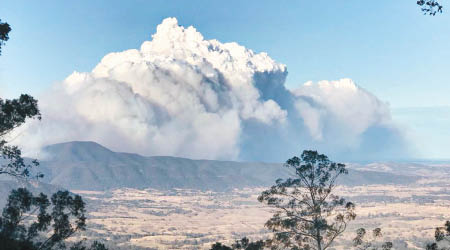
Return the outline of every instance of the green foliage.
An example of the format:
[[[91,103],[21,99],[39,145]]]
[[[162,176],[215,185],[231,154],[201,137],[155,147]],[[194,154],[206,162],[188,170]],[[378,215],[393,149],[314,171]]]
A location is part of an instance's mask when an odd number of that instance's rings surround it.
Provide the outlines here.
[[[286,162],[285,166],[292,171],[292,177],[285,180],[280,179],[276,181],[276,185],[261,193],[258,200],[276,209],[273,217],[266,222],[265,226],[274,232],[273,238],[267,241],[267,246],[273,249],[315,249],[320,250],[327,249],[337,237],[345,231],[348,222],[355,219],[354,204],[346,201],[333,193],[337,179],[340,175],[348,173],[344,164],[331,162],[328,157],[315,151],[304,150],[301,157],[293,157]]]
[[[232,246],[233,249],[252,250],[258,250],[263,249],[264,245],[264,243],[262,240],[254,241],[256,242],[252,242],[247,238],[245,237],[240,240],[237,240]]]
[[[216,242],[216,243],[212,245],[211,250],[232,250],[232,248],[223,244],[219,242]]]
[[[379,249],[384,250],[388,250],[392,249],[393,245],[392,242],[378,242],[378,238],[379,240],[382,236],[382,233],[380,228],[375,228],[372,232],[372,236],[371,238],[365,237],[367,236],[366,229],[362,228],[359,228],[356,232],[356,236],[353,240],[353,245],[356,249],[361,250],[377,250]]]
[[[52,195],[50,201],[44,193],[35,196],[24,187],[11,191],[6,205],[0,218],[0,250],[35,250],[66,249],[65,240],[72,236],[75,232],[86,230],[85,204],[80,195],[73,195],[66,191],[59,191]],[[22,157],[21,150],[16,146],[9,146],[4,138],[14,129],[23,124],[27,118],[33,118],[42,119],[36,100],[30,95],[22,94],[18,99],[6,100],[0,98],[0,156],[2,160],[0,166],[0,173],[16,177],[30,177],[30,167],[39,165],[36,159],[27,164]],[[8,23],[2,23],[0,18],[0,55],[2,46],[8,40],[11,29]],[[102,243],[95,242],[88,248],[84,247],[81,241],[71,246],[71,250],[108,250]],[[36,178],[42,177],[42,174],[37,173]],[[51,214],[46,210],[51,209]]]
[[[427,250],[443,250],[450,249],[450,248],[445,247],[441,247],[439,246],[440,242],[445,242],[448,244],[449,241],[450,243],[450,221],[446,221],[443,227],[437,227],[435,230],[435,242],[427,244],[426,247]]]
[[[439,250],[437,243],[430,243],[426,245],[426,250]]]
[[[2,23],[0,18],[0,56],[1,54],[1,49],[5,42],[9,40],[9,33],[11,30],[11,28],[9,24],[5,22],[6,23]]]
[[[421,6],[421,9],[425,16],[426,15],[431,15],[433,16],[437,14],[435,13],[442,13],[443,6],[436,0],[418,0],[417,3],[417,5]]]
[[[65,249],[65,241],[75,233],[79,231],[85,230],[85,204],[79,195],[73,195],[66,191],[59,191],[51,196],[50,200],[42,193],[37,196],[35,196],[25,188],[20,188],[12,191],[8,198],[7,204],[0,218],[0,242],[5,242],[6,248],[0,245],[0,249],[18,249],[22,250],[55,249]],[[47,211],[51,208],[51,214]],[[98,247],[96,249],[103,249]],[[13,248],[6,247],[9,246]]]
[[[71,248],[70,246],[70,250],[108,250],[105,246],[105,245],[99,242],[95,241],[88,247],[84,246],[83,241],[82,241],[75,243]]]
[[[23,124],[27,118],[36,118],[41,119],[41,117],[36,100],[31,95],[22,94],[18,99],[8,100],[0,99],[0,157],[4,160],[0,166],[0,174],[5,174],[17,177],[29,177],[30,173],[30,168],[33,166],[38,166],[38,162],[35,160],[30,163],[25,163],[21,155],[21,150],[16,146],[9,146],[4,138],[4,136],[11,132],[15,128]],[[1,53],[1,47],[9,38],[9,33],[12,29],[8,23],[2,23],[0,18],[0,55]],[[43,176],[40,174],[36,174],[38,178]]]
[[[218,242],[212,245],[211,250],[262,250],[264,247],[264,243],[262,240],[254,241],[256,242],[252,242],[247,238],[245,237],[240,240],[236,240],[234,244],[230,247]]]
[[[18,99],[8,100],[0,99],[0,138],[2,138],[16,128],[24,123],[27,118],[34,118],[41,119],[41,117],[36,100],[31,96],[23,94]],[[7,141],[3,139],[0,142],[0,157],[4,160],[0,165],[0,174],[5,174],[16,177],[29,177],[31,167],[39,166],[39,163],[35,160],[30,163],[26,163],[22,157],[20,149],[16,146],[7,145]],[[40,173],[35,177],[43,177]]]
[[[7,100],[0,99],[0,137],[5,135],[15,128],[21,125],[25,122],[26,118],[36,118],[41,119],[41,116],[38,107],[36,99],[29,95],[23,94],[17,99]]]

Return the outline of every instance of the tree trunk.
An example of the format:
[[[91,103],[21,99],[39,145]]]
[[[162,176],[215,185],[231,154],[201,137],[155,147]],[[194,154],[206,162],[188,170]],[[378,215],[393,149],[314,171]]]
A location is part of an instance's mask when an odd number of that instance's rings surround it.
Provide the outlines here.
[[[316,237],[318,250],[322,250],[321,239],[320,232],[321,231],[317,230]]]

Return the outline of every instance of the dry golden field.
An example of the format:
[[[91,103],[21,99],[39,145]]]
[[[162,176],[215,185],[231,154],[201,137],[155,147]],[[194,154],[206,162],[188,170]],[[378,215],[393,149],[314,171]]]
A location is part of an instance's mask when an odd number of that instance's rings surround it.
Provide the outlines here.
[[[254,239],[269,237],[270,233],[264,227],[264,223],[271,215],[271,209],[259,203],[256,198],[263,188],[234,190],[229,192],[206,192],[191,190],[173,190],[169,191],[126,189],[120,189],[106,192],[74,191],[84,196],[88,204],[88,229],[82,237],[93,238],[100,237],[108,239],[110,243],[126,248],[165,249],[207,249],[216,241],[229,243],[244,236]],[[345,234],[335,243],[334,249],[347,249],[356,229],[360,227],[371,229],[378,227],[382,228],[384,240],[394,241],[395,249],[421,249],[425,243],[433,238],[435,226],[441,226],[450,216],[450,190],[445,178],[427,178],[409,186],[393,185],[377,185],[348,187],[340,186],[336,192],[357,204],[357,219],[351,223]]]

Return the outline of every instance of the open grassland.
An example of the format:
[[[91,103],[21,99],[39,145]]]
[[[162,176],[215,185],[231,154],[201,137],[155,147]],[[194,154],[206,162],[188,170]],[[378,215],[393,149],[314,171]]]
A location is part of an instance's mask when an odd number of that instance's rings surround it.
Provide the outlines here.
[[[259,203],[256,198],[263,188],[233,190],[229,192],[206,192],[182,189],[167,191],[154,190],[120,189],[106,192],[74,191],[83,195],[88,203],[88,230],[82,237],[93,238],[99,237],[107,238],[110,242],[125,248],[166,249],[206,249],[217,241],[230,243],[234,240],[246,236],[252,239],[268,238],[270,234],[264,227],[264,223],[271,215],[271,209]],[[433,238],[435,226],[441,226],[450,216],[450,185],[446,185],[446,179],[429,178],[412,185],[405,186],[397,185],[380,185],[345,187],[339,187],[337,192],[357,204],[357,219],[349,225],[347,232],[335,245],[334,249],[344,249],[349,245],[356,229],[363,226],[369,230],[381,226],[385,240],[393,241],[396,249],[421,249],[425,243]]]

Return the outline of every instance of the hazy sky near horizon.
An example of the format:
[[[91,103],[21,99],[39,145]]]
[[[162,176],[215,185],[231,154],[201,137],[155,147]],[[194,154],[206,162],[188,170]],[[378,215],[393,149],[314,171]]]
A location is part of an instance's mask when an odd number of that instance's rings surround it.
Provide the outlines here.
[[[293,89],[308,81],[333,80],[350,78],[359,86],[390,106],[393,118],[410,136],[411,142],[417,150],[416,157],[433,158],[450,158],[450,133],[448,129],[450,125],[450,99],[448,95],[450,91],[450,16],[446,11],[447,1],[443,1],[444,13],[434,17],[423,16],[414,1],[361,1],[355,0],[335,1],[188,1],[29,1],[5,0],[0,6],[0,18],[12,25],[12,31],[0,58],[0,95],[10,98],[24,92],[36,95],[44,93],[55,83],[63,80],[74,71],[90,72],[106,54],[139,47],[155,33],[157,25],[166,17],[176,17],[180,25],[187,27],[192,25],[207,39],[216,39],[222,42],[235,42],[256,52],[267,52],[272,59],[287,66],[288,75],[285,83],[288,89]]]

